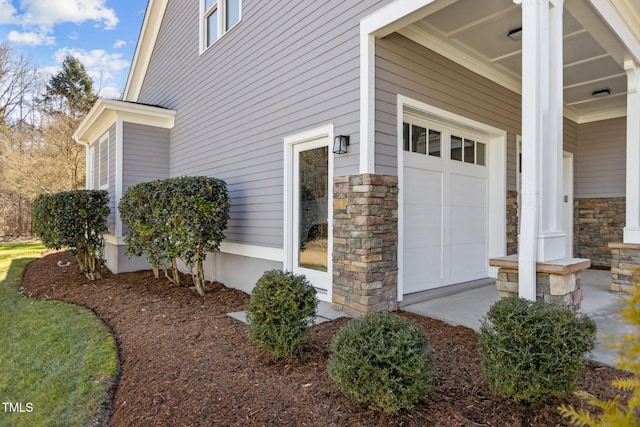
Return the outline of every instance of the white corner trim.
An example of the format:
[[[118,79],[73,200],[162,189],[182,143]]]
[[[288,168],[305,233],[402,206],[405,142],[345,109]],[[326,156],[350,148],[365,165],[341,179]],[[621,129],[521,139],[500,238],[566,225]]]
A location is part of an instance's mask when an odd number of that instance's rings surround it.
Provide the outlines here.
[[[375,62],[375,37],[367,33],[361,25],[360,40],[360,147],[359,174],[375,174]]]
[[[115,153],[116,157],[115,162],[115,216],[116,236],[119,237],[123,236],[123,226],[120,211],[118,207],[123,194],[123,173],[124,151],[123,144],[124,140],[123,135],[123,131],[124,127],[122,119],[118,118],[116,122],[116,132],[115,143],[116,141]]]

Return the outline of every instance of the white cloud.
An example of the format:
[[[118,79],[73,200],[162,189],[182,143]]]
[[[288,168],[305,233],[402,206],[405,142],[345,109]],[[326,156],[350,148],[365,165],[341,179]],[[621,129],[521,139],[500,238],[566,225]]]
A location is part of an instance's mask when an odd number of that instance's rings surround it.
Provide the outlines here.
[[[102,88],[98,88],[100,97],[108,99],[121,99],[122,97],[122,90],[114,86],[106,86]]]
[[[88,21],[94,21],[103,25],[105,29],[110,30],[115,28],[119,21],[114,10],[106,7],[105,0],[58,0],[53,8],[50,0],[22,0],[21,7],[23,12],[21,18],[25,25],[37,26],[50,31],[57,24],[71,22],[78,24]],[[0,0],[0,11],[2,6],[6,0]]]
[[[12,24],[16,22],[16,8],[12,5],[10,0],[0,0],[0,25],[5,24]]]
[[[114,43],[113,48],[118,49],[123,47],[127,45],[128,44],[124,41],[122,40],[118,40]]]
[[[55,44],[55,38],[44,33],[27,32],[21,33],[17,31],[11,31],[8,35],[8,41],[20,45],[40,46],[41,45],[51,45]]]
[[[102,71],[117,72],[127,68],[129,66],[129,62],[123,59],[121,53],[109,53],[101,49],[87,51],[83,49],[65,48],[61,48],[55,54],[55,58],[57,62],[62,63],[65,57],[72,56],[78,59],[85,67],[87,71],[97,69]]]

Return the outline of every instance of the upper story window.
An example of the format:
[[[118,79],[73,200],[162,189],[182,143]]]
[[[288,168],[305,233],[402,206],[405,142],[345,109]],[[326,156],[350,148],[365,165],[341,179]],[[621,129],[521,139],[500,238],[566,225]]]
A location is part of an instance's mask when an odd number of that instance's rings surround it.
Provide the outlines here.
[[[224,34],[240,21],[241,17],[241,0],[201,0],[201,52],[205,50],[212,45]]]

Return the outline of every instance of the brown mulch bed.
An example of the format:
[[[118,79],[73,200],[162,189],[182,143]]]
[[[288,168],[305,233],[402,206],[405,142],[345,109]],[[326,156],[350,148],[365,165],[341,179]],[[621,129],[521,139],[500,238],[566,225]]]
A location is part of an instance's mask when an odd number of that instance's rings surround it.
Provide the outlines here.
[[[349,321],[341,319],[314,327],[300,357],[285,361],[274,361],[248,342],[246,325],[227,316],[229,312],[244,310],[249,297],[242,292],[226,288],[219,283],[209,284],[204,299],[188,288],[171,287],[155,279],[150,271],[113,275],[107,272],[103,280],[91,282],[79,273],[74,260],[63,253],[54,253],[34,261],[28,267],[24,276],[25,294],[36,298],[56,299],[83,305],[96,312],[112,330],[119,346],[120,374],[113,401],[106,405],[102,425],[123,426],[198,426],[220,425],[335,426],[543,426],[570,425],[556,410],[563,402],[583,407],[583,403],[573,396],[550,400],[547,404],[517,405],[492,395],[485,384],[481,373],[476,334],[471,329],[450,326],[435,320],[406,313],[401,314],[419,322],[429,337],[435,354],[435,371],[434,388],[416,408],[394,417],[386,417],[348,399],[332,386],[326,368],[332,336]],[[591,363],[581,379],[581,387],[601,398],[611,399],[616,393],[609,385],[621,372]],[[71,267],[57,268],[57,261],[72,261]]]

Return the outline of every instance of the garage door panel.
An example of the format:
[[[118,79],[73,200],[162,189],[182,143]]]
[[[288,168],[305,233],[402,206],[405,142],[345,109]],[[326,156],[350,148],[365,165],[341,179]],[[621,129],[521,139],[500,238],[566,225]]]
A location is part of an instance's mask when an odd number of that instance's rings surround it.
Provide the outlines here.
[[[433,288],[442,285],[442,261],[440,248],[436,247],[431,248],[409,249],[405,249],[404,256],[403,268],[405,272],[404,293],[411,293]]]
[[[405,195],[411,195],[405,198],[405,204],[408,206],[414,205],[423,206],[442,206],[443,173],[439,171],[420,170],[412,168],[408,168],[405,172],[405,178],[404,182],[405,190]]]
[[[452,206],[470,206],[486,208],[487,204],[487,179],[482,177],[476,177],[464,175],[459,175],[451,174],[451,202]]]
[[[405,247],[412,248],[434,246],[441,246],[442,214],[441,209],[422,209],[412,214],[410,213],[405,214],[405,220],[410,226],[404,228],[404,237]]]
[[[451,250],[451,258],[450,262],[451,268],[451,283],[457,283],[480,279],[487,276],[487,272],[488,258],[483,256],[478,256],[479,253],[486,253],[486,245],[484,242],[474,244],[452,245]]]
[[[487,226],[487,217],[486,208],[476,207],[451,207],[451,244],[455,245],[486,242],[487,234],[486,228]]]

